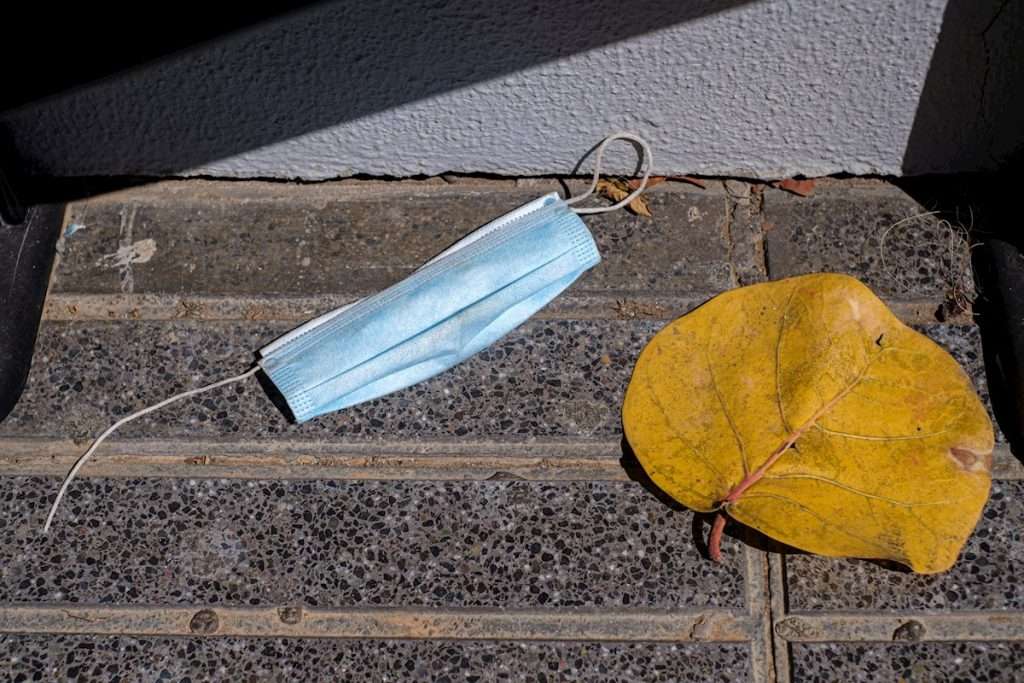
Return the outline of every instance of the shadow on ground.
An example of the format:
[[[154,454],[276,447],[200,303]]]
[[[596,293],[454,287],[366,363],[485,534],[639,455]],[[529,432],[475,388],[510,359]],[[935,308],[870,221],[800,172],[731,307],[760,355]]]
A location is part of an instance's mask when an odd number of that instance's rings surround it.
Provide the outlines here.
[[[623,437],[621,444],[623,453],[620,462],[628,477],[639,484],[655,498],[675,512],[684,512],[690,509],[674,499],[654,483],[641,465],[628,441]],[[788,554],[804,554],[803,551],[781,543],[751,528],[729,519],[724,532],[725,535],[761,551]],[[707,537],[716,514],[693,511],[691,543],[701,556],[710,561],[707,542]]]
[[[1020,162],[999,173],[907,178],[896,182],[928,211],[936,211],[955,224],[968,226],[971,258],[977,292],[973,307],[974,318],[981,333],[987,380],[996,420],[1018,460],[1024,453],[1024,299],[1024,261],[1019,254],[1024,242],[1015,208],[1018,176],[1013,170],[1021,167]]]

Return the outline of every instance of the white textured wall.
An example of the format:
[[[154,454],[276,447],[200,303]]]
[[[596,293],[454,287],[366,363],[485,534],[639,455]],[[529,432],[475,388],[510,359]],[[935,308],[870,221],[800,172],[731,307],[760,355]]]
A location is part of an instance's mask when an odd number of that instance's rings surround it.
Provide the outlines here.
[[[307,11],[6,117],[21,152],[41,173],[59,175],[192,175],[318,179],[359,174],[402,176],[457,171],[519,175],[569,172],[587,149],[609,131],[625,128],[647,136],[656,152],[658,172],[763,177],[834,174],[900,174],[947,0],[758,0],[750,2],[681,1],[596,3],[574,0],[539,5],[408,1],[401,10],[383,11],[372,3],[340,3]],[[985,165],[985,153],[956,161],[916,151],[914,172],[964,170]],[[947,105],[974,108],[977,95]]]

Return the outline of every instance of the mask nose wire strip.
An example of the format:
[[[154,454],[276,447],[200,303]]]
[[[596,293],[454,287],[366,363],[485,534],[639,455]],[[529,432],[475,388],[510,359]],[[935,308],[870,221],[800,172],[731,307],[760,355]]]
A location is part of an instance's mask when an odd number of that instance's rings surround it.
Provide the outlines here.
[[[248,378],[256,373],[261,368],[257,366],[242,374],[212,383],[208,385],[177,394],[149,407],[144,408],[117,421],[96,438],[86,452],[78,458],[67,474],[51,507],[43,528],[43,534],[48,533],[59,506],[69,487],[79,471],[95,452],[107,437],[124,424],[157,410],[179,400]]]
[[[626,197],[614,205],[607,207],[575,208],[570,209],[580,215],[605,213],[617,210],[627,205],[645,191],[651,172],[653,161],[653,155],[647,142],[635,134],[624,132],[620,132],[610,135],[601,142],[596,151],[595,165],[591,183],[587,191],[580,195],[566,199],[564,203],[571,205],[588,197],[595,192],[599,179],[601,171],[603,153],[609,144],[617,140],[628,140],[636,143],[642,148],[645,172],[638,188]]]

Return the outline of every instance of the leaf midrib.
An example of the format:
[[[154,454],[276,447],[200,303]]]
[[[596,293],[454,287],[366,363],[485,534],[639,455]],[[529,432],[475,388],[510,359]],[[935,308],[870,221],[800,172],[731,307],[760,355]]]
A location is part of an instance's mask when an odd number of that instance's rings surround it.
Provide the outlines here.
[[[722,500],[722,505],[728,505],[734,503],[750,488],[763,478],[769,469],[809,430],[815,426],[820,419],[826,415],[851,392],[859,385],[875,361],[885,353],[890,347],[882,349],[871,357],[853,381],[822,406],[800,427],[794,431],[790,435],[769,457],[764,463],[753,472],[746,475]]]

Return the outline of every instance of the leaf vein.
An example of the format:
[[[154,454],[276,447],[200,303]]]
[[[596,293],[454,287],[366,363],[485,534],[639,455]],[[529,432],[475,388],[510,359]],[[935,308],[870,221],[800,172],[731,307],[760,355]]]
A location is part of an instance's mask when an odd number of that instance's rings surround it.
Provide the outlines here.
[[[945,429],[935,432],[911,435],[896,435],[892,436],[882,435],[874,435],[850,433],[825,427],[816,423],[813,427],[827,434],[852,439],[874,441],[907,441],[927,439],[947,433],[949,430]]]
[[[865,538],[846,529],[823,517],[819,514],[805,505],[787,496],[763,492],[751,492],[747,497],[755,497],[768,498],[792,505],[803,511],[810,516],[816,519],[821,523],[823,527],[831,528],[847,536],[865,544],[877,548],[886,554],[891,553],[893,549],[874,540]]]
[[[674,426],[666,408],[657,394],[656,390],[651,381],[650,376],[645,376],[645,382],[648,386],[648,388],[651,399],[657,408],[665,424],[673,434],[673,438],[678,441],[692,452],[718,479],[723,486],[727,487],[729,479],[717,467],[712,460],[699,449],[694,446],[690,441],[684,438]]]
[[[746,450],[741,436],[718,386],[713,365],[710,354],[711,338],[716,325],[713,322],[708,337],[708,342],[703,348],[705,359],[708,369],[712,387],[720,407],[727,421],[735,439],[740,454],[742,467],[744,475],[749,474],[749,465]]]
[[[925,506],[952,504],[961,502],[963,498],[946,499],[942,500],[919,502],[907,502],[875,494],[850,486],[829,478],[810,474],[794,474],[766,475],[764,479],[773,480],[780,480],[803,479],[812,480],[831,485],[857,495],[891,504],[896,506],[909,508]]]
[[[778,338],[775,347],[775,373],[777,401],[780,418],[784,432],[788,432],[792,431],[788,423],[785,413],[782,394],[782,389],[781,368],[782,364],[781,357],[784,332],[789,311],[796,295],[800,291],[800,287],[794,287],[783,308],[778,329]]]

